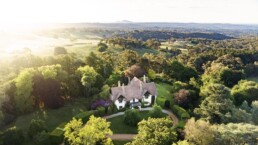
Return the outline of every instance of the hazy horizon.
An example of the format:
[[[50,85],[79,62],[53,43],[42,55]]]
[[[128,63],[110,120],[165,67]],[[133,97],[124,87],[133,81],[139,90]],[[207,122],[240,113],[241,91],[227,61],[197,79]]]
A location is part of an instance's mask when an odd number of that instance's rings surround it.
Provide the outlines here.
[[[53,1],[49,0],[42,1],[28,0],[19,1],[19,0],[0,1],[0,24],[5,25],[13,24],[42,23],[113,23],[119,21],[128,20],[134,22],[157,22],[180,23],[204,23],[249,24],[258,24],[258,8],[258,0],[183,0],[122,0],[92,0],[88,1],[78,0],[67,0],[61,1],[57,0]]]

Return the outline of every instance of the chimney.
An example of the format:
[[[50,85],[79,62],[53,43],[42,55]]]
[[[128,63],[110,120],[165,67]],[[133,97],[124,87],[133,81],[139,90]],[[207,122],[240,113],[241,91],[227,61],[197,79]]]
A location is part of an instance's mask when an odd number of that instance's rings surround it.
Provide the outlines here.
[[[130,77],[128,77],[128,84],[129,84],[131,80],[130,81]]]
[[[125,91],[124,84],[122,84],[122,89],[124,95],[125,93]]]
[[[142,93],[143,88],[142,90],[142,82],[140,82],[140,90]]]
[[[121,85],[120,81],[118,81],[118,87],[122,86]]]
[[[146,83],[146,76],[144,74],[143,82]]]

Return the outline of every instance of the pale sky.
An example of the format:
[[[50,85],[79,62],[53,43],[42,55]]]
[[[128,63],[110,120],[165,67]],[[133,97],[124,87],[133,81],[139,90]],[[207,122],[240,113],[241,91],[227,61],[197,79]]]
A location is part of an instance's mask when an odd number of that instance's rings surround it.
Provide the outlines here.
[[[114,22],[124,20],[129,20],[135,22],[190,22],[213,23],[225,23],[258,24],[258,0],[0,0],[0,25],[12,23],[66,23],[89,22]]]

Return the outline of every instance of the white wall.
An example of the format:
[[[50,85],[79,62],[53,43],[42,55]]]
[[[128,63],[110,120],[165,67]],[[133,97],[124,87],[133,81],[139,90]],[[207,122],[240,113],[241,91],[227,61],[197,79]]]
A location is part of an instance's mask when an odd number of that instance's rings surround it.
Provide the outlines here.
[[[137,99],[135,99],[135,102],[139,102],[139,100]],[[131,102],[129,103],[133,103],[133,99],[129,101]]]
[[[118,110],[120,107],[120,105],[123,109],[125,106],[126,102],[123,98],[123,101],[121,103],[117,100],[116,99],[115,104]]]
[[[152,102],[151,103],[152,97],[152,95],[149,95],[146,99],[144,95],[143,98],[143,102],[147,102],[148,103],[143,106],[149,106]],[[156,99],[156,96],[155,97]]]

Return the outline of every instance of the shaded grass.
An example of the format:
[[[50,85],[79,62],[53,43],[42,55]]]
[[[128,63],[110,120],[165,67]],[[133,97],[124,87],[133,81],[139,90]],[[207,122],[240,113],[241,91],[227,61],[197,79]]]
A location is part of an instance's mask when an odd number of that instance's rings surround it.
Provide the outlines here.
[[[20,116],[19,116],[15,122],[5,127],[6,128],[10,127],[15,126],[22,129],[25,132],[27,132],[29,125],[30,121],[33,119],[42,119],[44,120],[48,130],[51,131],[62,122],[67,122],[69,121],[77,114],[87,110],[89,103],[88,99],[84,98],[79,98],[71,102],[70,102],[66,104],[62,107],[57,109],[53,109],[39,110],[35,111],[32,113]]]
[[[87,56],[92,52],[98,52],[97,50],[97,46],[93,44],[85,44],[83,45],[78,45],[80,46],[76,45],[68,46],[64,47],[68,50],[66,51],[70,53],[74,53],[80,58],[85,58],[83,57]]]
[[[254,82],[258,83],[258,77],[250,77],[246,79],[250,81],[256,81]]]
[[[172,96],[170,92],[172,86],[170,84],[162,83],[156,83],[157,90],[158,94],[156,102],[157,104],[164,108],[164,104],[166,100],[169,100],[171,103],[172,106],[173,102]]]
[[[113,140],[114,145],[123,145],[129,142],[131,141],[123,141],[117,140]]]
[[[107,121],[111,122],[111,124],[110,128],[113,132],[115,134],[137,134],[138,130],[137,132],[137,127],[135,126],[131,126],[124,123],[124,116],[122,115],[120,116],[119,116],[112,118],[108,119]],[[142,119],[143,121],[143,119],[147,120],[150,116],[149,111],[143,111],[139,112]],[[164,114],[164,117],[168,115],[166,114]]]

